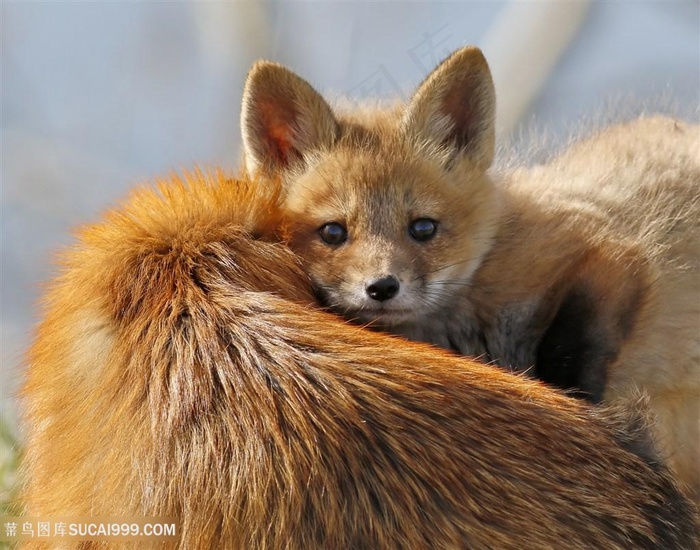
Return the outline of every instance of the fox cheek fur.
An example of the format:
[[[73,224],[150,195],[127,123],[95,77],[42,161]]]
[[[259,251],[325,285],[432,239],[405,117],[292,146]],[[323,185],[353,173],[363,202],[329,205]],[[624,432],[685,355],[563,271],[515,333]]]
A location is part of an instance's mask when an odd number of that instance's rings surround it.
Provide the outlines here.
[[[388,326],[415,320],[415,314],[441,310],[447,294],[444,284],[467,284],[489,247],[498,225],[499,213],[496,187],[485,172],[493,160],[494,89],[482,52],[474,48],[460,51],[423,82],[407,106],[388,111],[371,110],[346,114],[337,114],[308,83],[284,67],[270,62],[259,62],[252,67],[245,86],[241,120],[247,172],[272,175],[282,180],[285,213],[294,226],[294,246],[301,253],[321,297],[337,310],[367,322],[382,314]],[[339,224],[347,233],[346,241],[331,246],[319,237],[319,230],[327,223]],[[420,220],[436,221],[435,237],[422,240],[411,235],[411,224]],[[462,107],[465,102],[472,106],[468,111]]]

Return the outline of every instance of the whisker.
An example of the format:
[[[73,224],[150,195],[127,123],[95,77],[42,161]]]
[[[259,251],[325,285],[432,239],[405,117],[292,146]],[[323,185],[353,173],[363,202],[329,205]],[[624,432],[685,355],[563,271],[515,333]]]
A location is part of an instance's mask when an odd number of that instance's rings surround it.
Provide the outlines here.
[[[471,263],[477,260],[479,258],[476,256],[457,261],[426,272],[420,275],[413,279],[414,280],[443,271],[452,267],[464,264]]]
[[[463,286],[468,287],[473,286],[472,281],[464,279],[466,280],[442,281],[430,281],[425,283],[425,287],[428,288],[434,286]]]

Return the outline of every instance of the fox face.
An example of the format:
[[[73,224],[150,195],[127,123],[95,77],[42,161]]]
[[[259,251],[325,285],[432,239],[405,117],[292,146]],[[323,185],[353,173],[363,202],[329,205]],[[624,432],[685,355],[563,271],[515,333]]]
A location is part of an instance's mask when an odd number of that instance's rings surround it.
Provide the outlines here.
[[[443,62],[418,88],[409,104],[384,111],[362,111],[338,115],[307,82],[282,66],[264,62],[256,64],[249,75],[244,96],[242,123],[247,171],[262,172],[281,179],[283,208],[292,230],[291,245],[302,258],[322,301],[351,320],[390,328],[413,323],[449,307],[455,291],[470,280],[490,246],[499,220],[497,189],[486,172],[493,158],[493,87],[484,58],[476,48],[464,48]]]
[[[325,303],[351,319],[391,326],[414,322],[422,316],[445,309],[456,285],[466,285],[488,246],[493,230],[495,208],[483,208],[484,203],[494,202],[491,182],[477,171],[469,182],[457,181],[454,173],[444,169],[438,161],[405,145],[401,151],[379,147],[374,151],[364,152],[349,148],[324,155],[300,177],[289,183],[285,200],[286,212],[292,224],[292,246],[303,259],[319,294]]]

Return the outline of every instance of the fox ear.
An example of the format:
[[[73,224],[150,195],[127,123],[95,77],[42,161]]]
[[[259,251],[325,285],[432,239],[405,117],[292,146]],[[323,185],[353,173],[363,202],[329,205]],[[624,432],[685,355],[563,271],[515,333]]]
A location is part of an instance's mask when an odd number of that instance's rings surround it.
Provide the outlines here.
[[[243,94],[241,118],[241,126],[246,167],[249,175],[259,171],[273,172],[286,169],[303,159],[304,154],[315,148],[331,145],[337,135],[338,125],[329,105],[307,82],[283,66],[262,60],[253,65],[247,77]]]
[[[490,71],[482,53],[477,47],[465,47],[455,52],[441,63],[419,86],[407,107],[402,122],[406,131],[448,147],[456,153],[464,153],[483,169],[488,168],[493,160],[495,143],[495,91]]]

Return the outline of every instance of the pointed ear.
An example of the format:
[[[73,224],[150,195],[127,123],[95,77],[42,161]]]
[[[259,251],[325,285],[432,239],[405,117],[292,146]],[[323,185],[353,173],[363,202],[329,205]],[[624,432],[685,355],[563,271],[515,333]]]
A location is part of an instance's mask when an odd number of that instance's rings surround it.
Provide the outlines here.
[[[402,122],[405,131],[453,149],[452,159],[459,153],[465,154],[482,169],[488,168],[493,160],[495,143],[495,91],[489,68],[481,51],[475,47],[465,47],[455,52],[441,63],[419,86],[407,107]]]
[[[247,77],[243,93],[241,123],[246,169],[251,175],[259,170],[270,172],[287,169],[303,159],[304,155],[312,149],[331,145],[336,137],[338,126],[330,106],[307,82],[283,66],[262,60],[253,65]]]

